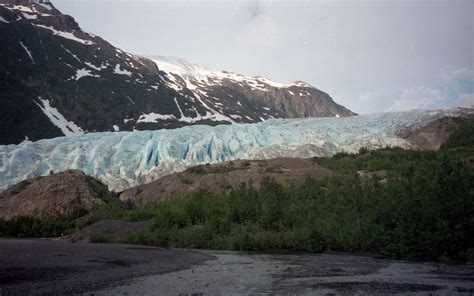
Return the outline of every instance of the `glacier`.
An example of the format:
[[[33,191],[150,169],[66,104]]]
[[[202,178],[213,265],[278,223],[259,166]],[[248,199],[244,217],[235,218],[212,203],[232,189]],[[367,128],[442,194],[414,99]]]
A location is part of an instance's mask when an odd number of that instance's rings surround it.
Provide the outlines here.
[[[0,188],[4,189],[11,185],[28,178],[71,169],[78,169],[103,181],[111,190],[119,191],[155,180],[165,175],[180,171],[195,165],[241,159],[265,159],[279,157],[299,157],[330,156],[338,152],[356,152],[362,147],[373,149],[388,146],[411,147],[409,142],[397,135],[402,131],[418,128],[444,116],[465,117],[473,115],[474,109],[453,108],[438,110],[417,110],[385,113],[338,118],[273,119],[258,123],[211,126],[199,125],[167,130],[148,131],[92,133],[40,140],[35,142],[26,140],[18,145],[0,145]]]

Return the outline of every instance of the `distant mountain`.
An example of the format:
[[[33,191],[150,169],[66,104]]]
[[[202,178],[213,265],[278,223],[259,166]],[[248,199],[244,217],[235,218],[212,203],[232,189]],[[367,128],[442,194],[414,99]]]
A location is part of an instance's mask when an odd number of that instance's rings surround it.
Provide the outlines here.
[[[197,100],[209,110],[215,110],[214,114],[224,115],[215,117],[224,121],[247,122],[251,123],[265,120],[271,118],[326,117],[334,117],[351,116],[356,114],[335,103],[329,95],[315,88],[304,82],[299,81],[289,84],[278,83],[262,77],[250,77],[226,71],[215,71],[179,58],[159,57],[150,58],[157,64],[159,69],[164,72],[166,85],[174,89],[185,97],[193,101]],[[200,116],[187,119],[191,121],[199,120]],[[212,117],[212,113],[207,115]]]
[[[351,116],[355,114],[334,102],[329,95],[303,82],[280,84],[261,77],[250,77],[223,71],[212,71],[179,59],[159,58],[150,59],[124,52],[99,37],[83,31],[72,17],[63,14],[49,2],[26,0],[0,0],[0,33],[2,45],[0,51],[0,144],[19,143],[27,137],[31,140],[99,131],[149,130],[178,127],[194,124],[207,124],[212,125],[237,122],[257,122],[272,118]]]

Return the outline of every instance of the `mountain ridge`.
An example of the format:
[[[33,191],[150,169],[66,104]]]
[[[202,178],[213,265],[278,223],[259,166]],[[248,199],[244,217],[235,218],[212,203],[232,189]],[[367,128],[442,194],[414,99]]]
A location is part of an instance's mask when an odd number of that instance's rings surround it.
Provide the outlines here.
[[[73,17],[61,13],[50,1],[0,0],[0,32],[5,45],[0,48],[0,115],[3,119],[0,128],[0,144],[20,143],[26,137],[32,140],[99,131],[117,131],[152,130],[198,124],[215,125],[219,124],[259,122],[273,117],[280,118],[335,116],[350,116],[356,114],[335,103],[329,95],[306,84],[293,84],[289,92],[267,79],[255,78],[238,81],[235,77],[247,77],[240,74],[229,74],[225,77],[221,73],[219,79],[207,80],[207,85],[197,80],[188,81],[166,69],[162,70],[156,61],[126,52],[95,35],[83,31]]]

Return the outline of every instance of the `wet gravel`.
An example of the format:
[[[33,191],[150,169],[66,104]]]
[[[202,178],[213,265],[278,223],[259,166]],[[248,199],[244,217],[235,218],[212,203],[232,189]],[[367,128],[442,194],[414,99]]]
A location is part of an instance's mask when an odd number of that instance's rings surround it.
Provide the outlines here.
[[[337,254],[295,254],[277,255],[228,252],[204,251],[217,258],[190,269],[159,275],[154,275],[138,278],[127,285],[96,291],[94,295],[156,295],[158,290],[160,295],[239,295],[243,294],[260,295],[355,295],[390,295],[395,294],[418,295],[473,295],[474,287],[474,265],[453,265],[429,262],[420,263],[385,259],[359,255]]]
[[[0,295],[63,295],[78,294],[107,287],[127,284],[131,279],[152,274],[161,274],[189,268],[194,265],[214,258],[212,255],[193,251],[173,250],[142,246],[137,246],[117,244],[75,244],[63,241],[39,240],[0,240]]]

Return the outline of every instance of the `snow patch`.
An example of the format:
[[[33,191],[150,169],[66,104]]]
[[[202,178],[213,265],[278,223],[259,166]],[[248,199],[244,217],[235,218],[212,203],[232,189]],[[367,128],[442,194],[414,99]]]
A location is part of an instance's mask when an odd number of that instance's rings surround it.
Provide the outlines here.
[[[128,99],[131,103],[135,105],[135,103],[128,95],[127,97]]]
[[[107,65],[101,64],[100,66],[96,66],[93,64],[88,62],[84,62],[84,64],[93,69],[97,71],[100,71],[104,69],[107,69]]]
[[[87,76],[96,77],[100,77],[99,75],[91,74],[93,73],[89,70],[85,68],[84,68],[76,70],[76,74],[70,79],[75,79],[77,81],[82,78]]]
[[[83,77],[89,76],[94,77],[100,77],[99,75],[91,74],[93,73],[89,70],[85,68],[81,68],[83,69],[79,69],[76,71],[76,75],[72,76],[71,79],[75,79],[76,81],[82,78]]]
[[[146,122],[151,122],[153,123],[158,121],[159,120],[176,120],[176,118],[174,115],[170,114],[161,114],[155,113],[151,112],[153,113],[145,114],[141,115],[138,120],[137,123]]]
[[[6,20],[6,19],[1,16],[0,17],[0,22],[9,23],[10,23],[10,22]]]
[[[22,14],[24,18],[29,20],[33,20],[37,19],[37,15],[35,14],[31,14],[33,15],[26,13],[22,12]]]
[[[45,99],[41,99],[39,96],[39,99],[42,104],[35,102],[40,108],[43,112],[50,120],[50,121],[62,131],[65,136],[81,135],[84,134],[83,130],[72,121],[67,121],[61,113],[55,108],[51,106],[49,100]]]
[[[95,44],[95,43],[89,40],[85,40],[77,37],[74,35],[74,32],[70,32],[60,31],[48,26],[43,25],[39,24],[32,24],[35,26],[52,31],[54,35],[77,42],[81,43],[85,45],[91,45]]]
[[[118,125],[113,125],[114,132],[115,131],[117,132],[120,131],[120,129]]]
[[[49,3],[36,3],[46,9],[51,11],[53,8]]]
[[[2,6],[10,10],[18,10],[22,12],[36,13],[30,7],[21,5],[13,5],[13,6],[11,9],[10,7],[5,5],[6,4],[0,4]]]
[[[74,54],[66,48],[61,44],[61,47],[70,55],[80,63],[82,64],[82,61]]]
[[[20,44],[26,52],[29,57],[31,60],[34,65],[35,63],[35,61],[34,60],[31,52],[21,40],[20,43]]]
[[[125,69],[123,70],[120,69],[120,65],[118,63],[114,69],[114,73],[117,74],[122,75],[126,75],[130,77],[131,77],[132,74],[133,73]]]

